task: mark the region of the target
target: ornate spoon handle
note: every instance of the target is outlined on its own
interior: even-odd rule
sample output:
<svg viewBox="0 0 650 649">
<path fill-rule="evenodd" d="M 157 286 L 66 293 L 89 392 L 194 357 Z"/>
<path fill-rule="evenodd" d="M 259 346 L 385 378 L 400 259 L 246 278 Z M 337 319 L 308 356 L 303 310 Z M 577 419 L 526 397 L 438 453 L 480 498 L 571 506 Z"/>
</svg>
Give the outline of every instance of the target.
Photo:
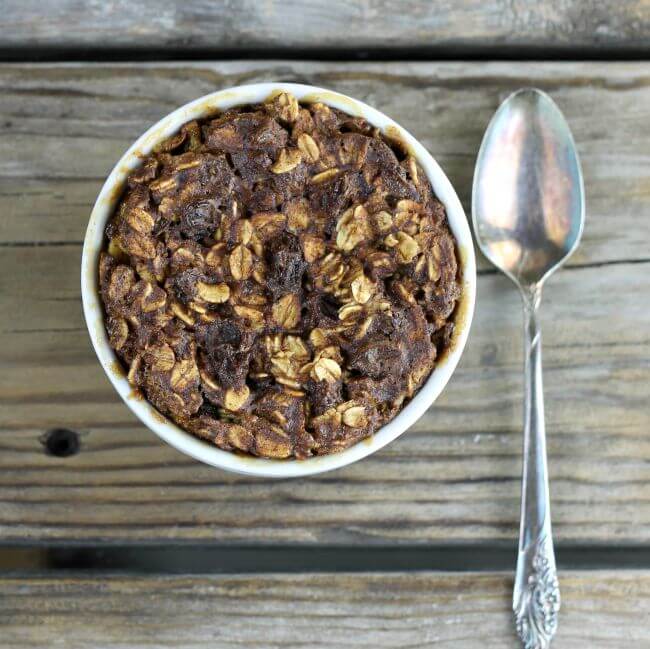
<svg viewBox="0 0 650 649">
<path fill-rule="evenodd" d="M 513 597 L 513 608 L 517 631 L 526 649 L 548 649 L 557 627 L 560 599 L 551 529 L 542 380 L 541 335 L 538 320 L 538 311 L 541 298 L 541 285 L 534 285 L 528 289 L 522 289 L 525 320 L 525 393 L 524 416 L 524 444 L 519 548 Z"/>
</svg>

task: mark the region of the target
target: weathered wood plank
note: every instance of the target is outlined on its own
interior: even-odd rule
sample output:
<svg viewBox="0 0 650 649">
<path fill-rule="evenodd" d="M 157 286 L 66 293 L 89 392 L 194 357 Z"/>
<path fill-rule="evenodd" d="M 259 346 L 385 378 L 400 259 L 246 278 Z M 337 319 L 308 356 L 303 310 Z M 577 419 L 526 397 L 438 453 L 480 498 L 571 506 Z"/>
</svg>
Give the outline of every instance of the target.
<svg viewBox="0 0 650 649">
<path fill-rule="evenodd" d="M 456 649 L 491 649 L 520 646 L 511 625 L 511 577 L 498 573 L 449 573 L 373 574 L 280 575 L 229 577 L 75 578 L 0 579 L 0 635 L 6 649 L 60 645 L 74 649 L 127 647 L 131 649 L 168 646 L 220 649 L 246 647 L 282 648 L 399 648 L 452 647 Z M 624 572 L 568 572 L 561 575 L 563 602 L 554 649 L 619 649 L 624 646 L 648 646 L 650 631 L 646 621 L 650 615 L 650 573 L 646 571 Z"/>
<path fill-rule="evenodd" d="M 615 0 L 550 0 L 535 2 L 528 0 L 466 0 L 451 2 L 368 0 L 356 2 L 341 0 L 269 0 L 263 3 L 247 0 L 235 2 L 214 2 L 162 0 L 143 0 L 137 4 L 124 0 L 95 3 L 80 3 L 73 0 L 52 0 L 45 5 L 34 0 L 5 0 L 0 25 L 0 46 L 6 48 L 69 48 L 136 49 L 155 48 L 166 55 L 181 50 L 239 51 L 299 48 L 309 50 L 343 49 L 442 48 L 454 52 L 461 48 L 494 48 L 543 47 L 547 51 L 557 48 L 596 48 L 606 46 L 624 49 L 647 48 L 650 28 L 650 6 L 646 0 L 619 2 Z"/>
<path fill-rule="evenodd" d="M 299 80 L 335 88 L 366 100 L 399 119 L 439 158 L 467 205 L 474 158 L 486 123 L 502 96 L 522 84 L 533 83 L 551 91 L 567 114 L 580 148 L 587 183 L 588 219 L 584 242 L 568 268 L 548 285 L 544 315 L 547 410 L 555 529 L 560 541 L 647 542 L 650 538 L 650 447 L 648 443 L 649 319 L 644 299 L 650 288 L 647 245 L 650 235 L 650 134 L 646 127 L 650 111 L 650 70 L 647 64 L 354 64 L 325 64 L 236 62 L 219 64 L 0 66 L 0 245 L 0 417 L 0 537 L 4 540 L 211 540 L 242 543 L 418 543 L 515 538 L 518 510 L 521 414 L 520 306 L 507 280 L 487 273 L 480 278 L 476 321 L 466 355 L 445 394 L 411 432 L 373 458 L 333 474 L 290 484 L 248 480 L 201 466 L 160 443 L 137 422 L 115 396 L 91 351 L 81 314 L 78 285 L 79 245 L 94 196 L 115 159 L 145 127 L 179 104 L 218 87 L 273 78 Z M 82 453 L 64 460 L 45 456 L 39 439 L 44 430 L 67 425 L 82 434 Z"/>
<path fill-rule="evenodd" d="M 447 390 L 426 416 L 408 433 L 380 453 L 344 470 L 307 480 L 274 483 L 233 476 L 200 465 L 169 448 L 142 427 L 116 397 L 91 351 L 81 314 L 78 292 L 79 245 L 6 248 L 0 256 L 0 366 L 0 537 L 4 540 L 157 540 L 196 540 L 247 543 L 415 543 L 514 539 L 517 530 L 521 441 L 521 319 L 519 299 L 508 281 L 491 273 L 480 277 L 478 309 L 467 351 Z M 560 542 L 647 542 L 650 538 L 650 416 L 647 405 L 650 376 L 650 312 L 641 298 L 650 291 L 650 264 L 617 264 L 609 266 L 566 269 L 549 283 L 543 315 L 548 430 L 555 532 Z M 67 426 L 82 433 L 82 452 L 71 458 L 47 457 L 39 440 L 45 429 Z"/>
<path fill-rule="evenodd" d="M 583 244 L 569 263 L 575 265 L 649 259 L 650 209 L 650 64 L 620 64 L 492 63 L 488 64 L 432 63 L 349 64 L 280 62 L 226 62 L 158 65 L 112 65 L 0 66 L 0 225 L 0 243 L 81 241 L 91 206 L 106 174 L 130 143 L 151 124 L 178 105 L 217 88 L 270 79 L 297 80 L 333 88 L 363 99 L 394 117 L 415 134 L 437 158 L 454 183 L 468 213 L 474 162 L 485 127 L 501 99 L 519 86 L 533 84 L 550 92 L 562 107 L 575 134 L 585 173 L 588 218 Z"/>
</svg>

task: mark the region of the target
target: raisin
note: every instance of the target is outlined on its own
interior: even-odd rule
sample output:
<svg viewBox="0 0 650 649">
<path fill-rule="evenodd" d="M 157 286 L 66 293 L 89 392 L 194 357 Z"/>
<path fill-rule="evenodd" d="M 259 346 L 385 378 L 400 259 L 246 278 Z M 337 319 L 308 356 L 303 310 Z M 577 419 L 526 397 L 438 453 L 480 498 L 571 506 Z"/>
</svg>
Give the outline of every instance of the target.
<svg viewBox="0 0 650 649">
<path fill-rule="evenodd" d="M 288 293 L 295 293 L 301 288 L 303 275 L 306 266 L 299 240 L 296 236 L 285 232 L 270 241 L 266 257 L 269 270 L 267 278 L 268 288 L 276 299 Z"/>
<path fill-rule="evenodd" d="M 204 200 L 184 207 L 180 217 L 179 228 L 180 232 L 187 238 L 195 240 L 200 240 L 213 234 L 219 226 L 221 218 L 221 214 L 219 210 L 217 201 L 213 200 Z"/>
</svg>

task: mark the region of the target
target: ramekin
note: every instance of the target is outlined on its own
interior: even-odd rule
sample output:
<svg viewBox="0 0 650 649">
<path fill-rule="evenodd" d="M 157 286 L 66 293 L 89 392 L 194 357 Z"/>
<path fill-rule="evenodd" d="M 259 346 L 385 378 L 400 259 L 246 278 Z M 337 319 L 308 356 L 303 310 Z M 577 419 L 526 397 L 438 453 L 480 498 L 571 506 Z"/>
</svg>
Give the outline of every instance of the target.
<svg viewBox="0 0 650 649">
<path fill-rule="evenodd" d="M 417 421 L 435 401 L 449 380 L 459 361 L 467 340 L 475 307 L 476 275 L 474 250 L 471 234 L 463 208 L 449 180 L 435 160 L 415 138 L 390 118 L 374 108 L 345 95 L 313 86 L 289 83 L 261 83 L 230 88 L 209 94 L 184 105 L 163 118 L 142 135 L 126 152 L 112 170 L 102 188 L 92 210 L 84 242 L 81 267 L 81 285 L 84 314 L 92 343 L 102 366 L 112 384 L 126 404 L 144 424 L 162 439 L 180 451 L 206 464 L 236 473 L 271 478 L 286 478 L 312 475 L 348 465 L 377 451 L 398 437 Z M 104 230 L 122 193 L 128 174 L 141 163 L 142 158 L 151 152 L 155 144 L 173 134 L 186 122 L 206 117 L 234 106 L 262 102 L 277 91 L 288 91 L 304 102 L 321 102 L 350 114 L 363 117 L 391 138 L 400 140 L 426 173 L 438 198 L 445 206 L 450 228 L 456 240 L 462 272 L 462 295 L 455 317 L 456 326 L 450 346 L 420 390 L 395 418 L 382 427 L 372 436 L 339 453 L 300 460 L 274 460 L 244 456 L 221 450 L 183 430 L 164 416 L 131 388 L 120 363 L 108 342 L 98 284 L 98 259 L 104 243 Z"/>
</svg>

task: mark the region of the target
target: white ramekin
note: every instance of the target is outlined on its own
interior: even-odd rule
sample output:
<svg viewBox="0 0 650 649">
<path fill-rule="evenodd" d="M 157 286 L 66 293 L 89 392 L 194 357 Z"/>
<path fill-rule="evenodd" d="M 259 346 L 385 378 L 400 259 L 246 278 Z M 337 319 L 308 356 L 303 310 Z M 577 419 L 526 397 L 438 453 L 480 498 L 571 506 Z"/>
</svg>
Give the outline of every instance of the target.
<svg viewBox="0 0 650 649">
<path fill-rule="evenodd" d="M 84 242 L 81 269 L 81 284 L 84 313 L 92 343 L 103 368 L 115 388 L 126 404 L 145 425 L 173 447 L 207 464 L 237 473 L 266 477 L 281 478 L 311 475 L 348 465 L 375 452 L 399 436 L 415 423 L 434 402 L 445 386 L 458 363 L 467 339 L 475 304 L 476 274 L 473 244 L 467 220 L 460 202 L 450 182 L 434 159 L 416 139 L 386 115 L 361 102 L 344 95 L 312 86 L 288 83 L 262 83 L 236 87 L 212 93 L 182 106 L 156 123 L 133 144 L 114 167 L 102 188 L 91 214 Z M 234 106 L 260 102 L 280 90 L 288 91 L 304 102 L 321 102 L 356 116 L 361 116 L 391 137 L 401 140 L 426 173 L 436 194 L 446 208 L 449 224 L 457 243 L 462 269 L 462 297 L 457 311 L 455 332 L 449 348 L 421 389 L 396 417 L 369 438 L 337 454 L 300 460 L 273 460 L 242 456 L 221 450 L 183 430 L 162 415 L 133 391 L 115 354 L 109 345 L 104 325 L 98 282 L 98 258 L 104 242 L 104 229 L 120 197 L 128 174 L 140 164 L 142 157 L 149 154 L 155 144 L 173 134 L 185 123 Z"/>
</svg>

